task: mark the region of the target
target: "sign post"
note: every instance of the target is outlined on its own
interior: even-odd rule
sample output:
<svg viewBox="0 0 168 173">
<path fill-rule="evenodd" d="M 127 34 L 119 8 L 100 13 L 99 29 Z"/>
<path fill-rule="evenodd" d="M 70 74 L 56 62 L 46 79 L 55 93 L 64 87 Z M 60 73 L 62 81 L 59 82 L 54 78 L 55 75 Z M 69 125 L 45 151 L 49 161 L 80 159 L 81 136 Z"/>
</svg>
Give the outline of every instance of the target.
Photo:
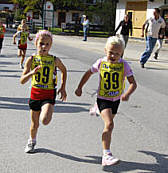
<svg viewBox="0 0 168 173">
<path fill-rule="evenodd" d="M 45 27 L 52 28 L 53 27 L 53 23 L 54 19 L 53 21 L 54 17 L 54 9 L 53 4 L 49 1 L 47 1 L 44 5 L 43 14 L 45 15 L 44 19 L 45 25 Z"/>
</svg>

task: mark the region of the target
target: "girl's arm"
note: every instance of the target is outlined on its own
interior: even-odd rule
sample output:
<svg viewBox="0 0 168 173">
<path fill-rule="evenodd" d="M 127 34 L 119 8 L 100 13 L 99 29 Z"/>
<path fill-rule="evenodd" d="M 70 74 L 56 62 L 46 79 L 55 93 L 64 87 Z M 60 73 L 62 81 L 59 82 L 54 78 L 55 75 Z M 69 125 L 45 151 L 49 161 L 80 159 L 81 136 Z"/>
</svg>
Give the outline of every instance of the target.
<svg viewBox="0 0 168 173">
<path fill-rule="evenodd" d="M 15 39 L 17 35 L 17 34 L 16 32 L 13 36 L 13 44 L 16 44 L 16 40 Z"/>
<path fill-rule="evenodd" d="M 61 95 L 60 99 L 63 101 L 65 101 L 67 96 L 65 87 L 66 87 L 67 72 L 66 68 L 60 59 L 57 57 L 55 61 L 55 66 L 58 67 L 62 74 L 61 77 L 61 87 L 58 91 L 58 94 L 61 93 Z"/>
<path fill-rule="evenodd" d="M 127 79 L 129 83 L 130 84 L 128 89 L 121 97 L 122 101 L 128 101 L 129 100 L 129 96 L 134 92 L 137 87 L 137 85 L 133 75 L 129 77 L 127 77 Z"/>
<path fill-rule="evenodd" d="M 82 94 L 82 89 L 84 85 L 88 80 L 93 73 L 92 74 L 91 69 L 90 69 L 86 72 L 85 73 L 82 78 L 79 84 L 77 89 L 76 89 L 75 93 L 77 96 L 81 96 Z"/>
<path fill-rule="evenodd" d="M 32 70 L 31 71 L 32 57 L 29 57 L 26 62 L 24 68 L 23 72 L 21 76 L 20 81 L 21 84 L 25 84 L 32 76 L 34 74 L 42 67 L 38 66 L 34 69 Z"/>
</svg>

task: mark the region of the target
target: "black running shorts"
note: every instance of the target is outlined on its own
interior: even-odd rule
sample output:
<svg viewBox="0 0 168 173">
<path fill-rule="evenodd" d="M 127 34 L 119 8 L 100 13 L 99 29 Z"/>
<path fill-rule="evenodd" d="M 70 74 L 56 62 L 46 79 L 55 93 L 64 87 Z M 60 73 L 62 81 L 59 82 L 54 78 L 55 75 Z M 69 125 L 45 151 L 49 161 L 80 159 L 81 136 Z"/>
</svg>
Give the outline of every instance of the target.
<svg viewBox="0 0 168 173">
<path fill-rule="evenodd" d="M 100 114 L 102 110 L 109 108 L 111 108 L 112 112 L 112 114 L 116 114 L 117 113 L 120 102 L 120 99 L 116 101 L 111 101 L 97 98 L 97 104 L 100 112 Z"/>
</svg>

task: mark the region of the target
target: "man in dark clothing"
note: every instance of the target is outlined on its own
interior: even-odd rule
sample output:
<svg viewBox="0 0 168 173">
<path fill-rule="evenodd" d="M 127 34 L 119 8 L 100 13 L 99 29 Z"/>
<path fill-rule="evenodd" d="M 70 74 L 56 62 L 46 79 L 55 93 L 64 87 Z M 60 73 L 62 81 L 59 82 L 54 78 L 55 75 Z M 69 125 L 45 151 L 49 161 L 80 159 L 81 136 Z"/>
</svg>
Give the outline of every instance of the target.
<svg viewBox="0 0 168 173">
<path fill-rule="evenodd" d="M 115 31 L 115 34 L 117 32 L 120 27 L 122 27 L 121 30 L 120 35 L 121 33 L 121 36 L 123 39 L 125 43 L 125 48 L 126 46 L 128 41 L 129 35 L 129 31 L 131 36 L 132 36 L 132 21 L 130 20 L 129 19 L 128 15 L 125 15 L 124 18 L 125 19 L 121 21 Z"/>
</svg>

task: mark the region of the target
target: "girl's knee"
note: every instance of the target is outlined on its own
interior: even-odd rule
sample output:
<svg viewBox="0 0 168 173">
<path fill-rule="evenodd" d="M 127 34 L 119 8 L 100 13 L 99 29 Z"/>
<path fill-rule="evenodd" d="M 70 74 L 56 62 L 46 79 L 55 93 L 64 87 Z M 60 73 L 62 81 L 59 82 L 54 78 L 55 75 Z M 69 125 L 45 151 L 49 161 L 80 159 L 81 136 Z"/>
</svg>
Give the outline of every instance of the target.
<svg viewBox="0 0 168 173">
<path fill-rule="evenodd" d="M 43 125 L 48 125 L 50 122 L 52 118 L 52 116 L 45 116 L 41 118 L 41 121 Z"/>
<path fill-rule="evenodd" d="M 31 123 L 31 130 L 35 129 L 35 130 L 39 128 L 39 123 Z"/>
<path fill-rule="evenodd" d="M 106 123 L 105 126 L 106 130 L 111 131 L 113 130 L 114 126 L 114 125 L 113 121 L 110 121 Z"/>
</svg>

